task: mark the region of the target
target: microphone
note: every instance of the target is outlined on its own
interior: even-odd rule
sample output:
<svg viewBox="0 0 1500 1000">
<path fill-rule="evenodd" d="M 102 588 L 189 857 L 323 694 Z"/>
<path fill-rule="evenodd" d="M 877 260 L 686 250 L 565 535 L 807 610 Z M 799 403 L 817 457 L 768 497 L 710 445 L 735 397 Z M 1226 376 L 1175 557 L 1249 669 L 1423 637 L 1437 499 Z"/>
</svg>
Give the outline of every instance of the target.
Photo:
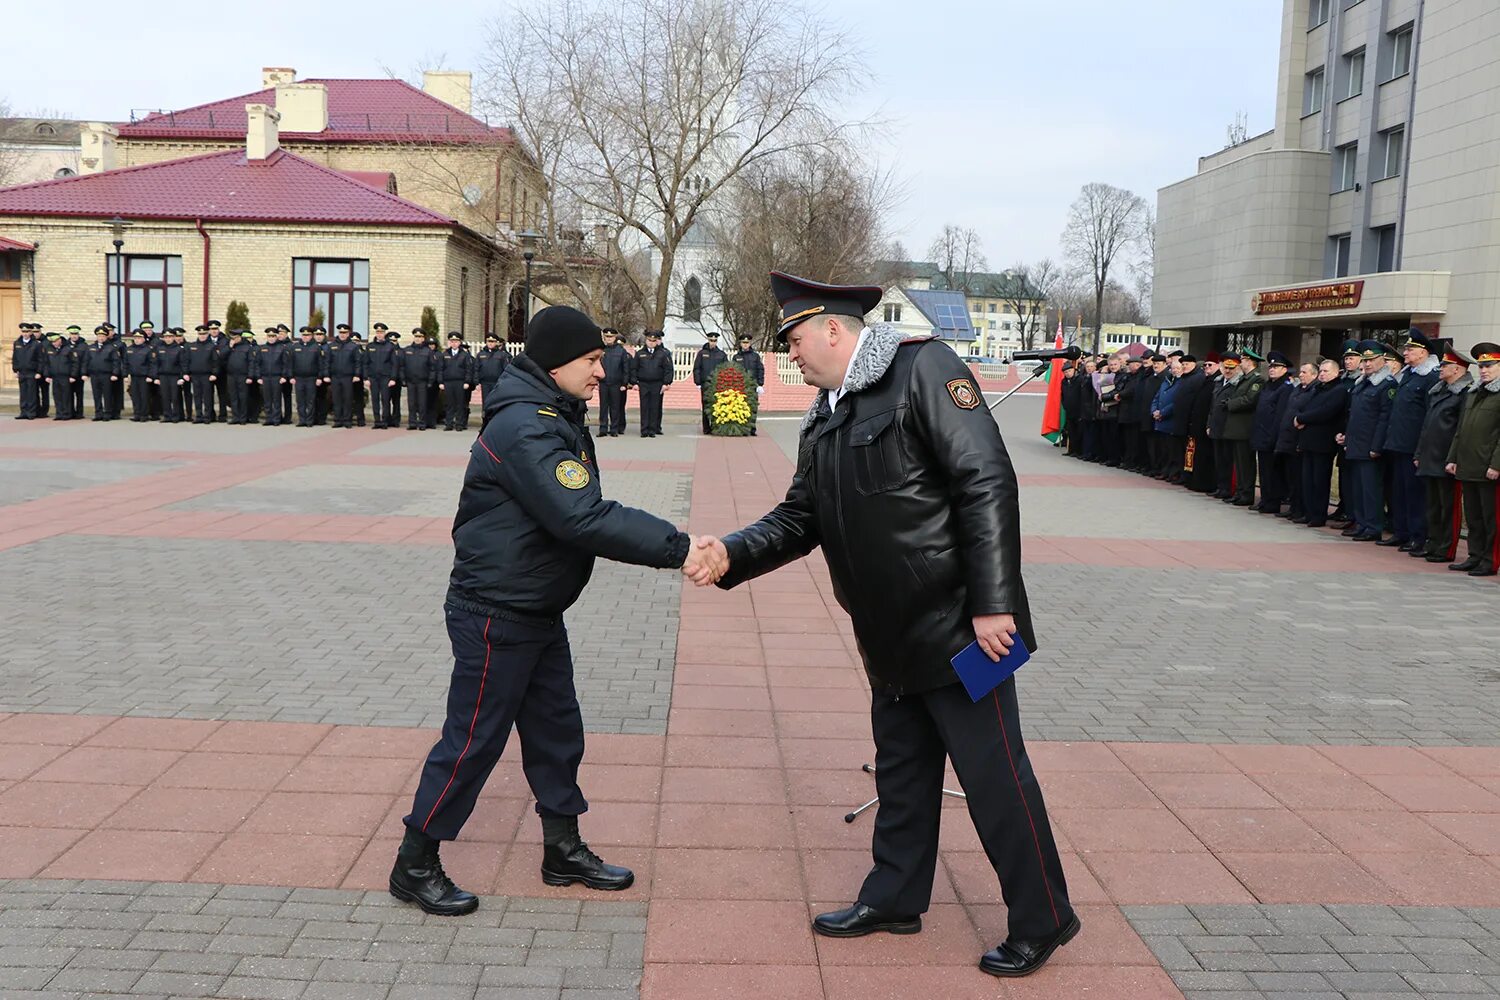
<svg viewBox="0 0 1500 1000">
<path fill-rule="evenodd" d="M 1061 349 L 1045 349 L 1015 352 L 1011 356 L 1012 362 L 1025 362 L 1029 361 L 1048 362 L 1058 359 L 1069 360 L 1076 360 L 1083 354 L 1078 346 L 1074 345 Z"/>
</svg>

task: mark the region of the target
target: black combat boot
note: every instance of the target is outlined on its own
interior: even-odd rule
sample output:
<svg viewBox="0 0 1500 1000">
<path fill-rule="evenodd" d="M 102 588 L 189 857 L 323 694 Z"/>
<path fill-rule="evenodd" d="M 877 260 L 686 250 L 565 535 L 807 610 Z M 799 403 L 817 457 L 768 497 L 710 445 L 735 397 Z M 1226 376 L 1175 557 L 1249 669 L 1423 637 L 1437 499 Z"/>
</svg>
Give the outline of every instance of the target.
<svg viewBox="0 0 1500 1000">
<path fill-rule="evenodd" d="M 541 873 L 546 884 L 554 886 L 565 886 L 580 882 L 592 889 L 613 891 L 626 889 L 633 884 L 634 876 L 630 869 L 607 864 L 590 850 L 579 834 L 577 817 L 542 816 L 544 851 Z"/>
<path fill-rule="evenodd" d="M 443 870 L 439 857 L 439 842 L 408 827 L 399 849 L 389 882 L 389 891 L 396 898 L 414 903 L 428 913 L 443 916 L 455 916 L 471 913 L 478 908 L 478 897 L 456 886 Z"/>
</svg>

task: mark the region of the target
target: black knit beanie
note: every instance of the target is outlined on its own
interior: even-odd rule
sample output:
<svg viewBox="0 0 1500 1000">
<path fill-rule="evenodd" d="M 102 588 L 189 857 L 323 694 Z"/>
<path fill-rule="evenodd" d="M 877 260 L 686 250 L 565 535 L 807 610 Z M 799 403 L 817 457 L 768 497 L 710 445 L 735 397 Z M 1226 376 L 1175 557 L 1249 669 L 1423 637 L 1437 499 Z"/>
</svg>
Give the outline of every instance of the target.
<svg viewBox="0 0 1500 1000">
<path fill-rule="evenodd" d="M 583 312 L 567 306 L 551 306 L 538 311 L 527 324 L 524 351 L 543 371 L 550 371 L 590 352 L 604 347 L 600 328 Z"/>
</svg>

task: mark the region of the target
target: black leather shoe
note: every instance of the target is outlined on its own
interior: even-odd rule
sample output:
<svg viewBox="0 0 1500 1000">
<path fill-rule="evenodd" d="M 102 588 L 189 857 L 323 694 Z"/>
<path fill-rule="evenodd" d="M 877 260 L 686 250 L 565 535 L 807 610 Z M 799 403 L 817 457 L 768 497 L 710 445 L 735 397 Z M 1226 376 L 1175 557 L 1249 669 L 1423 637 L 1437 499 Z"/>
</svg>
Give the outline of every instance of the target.
<svg viewBox="0 0 1500 1000">
<path fill-rule="evenodd" d="M 1398 547 L 1404 550 L 1409 547 L 1409 540 L 1399 538 L 1399 536 L 1392 536 L 1392 537 L 1378 541 L 1377 544 L 1382 547 Z"/>
<path fill-rule="evenodd" d="M 389 879 L 389 891 L 395 898 L 414 903 L 427 913 L 442 916 L 456 916 L 468 914 L 477 909 L 479 901 L 476 896 L 459 888 L 446 876 L 438 857 L 438 842 L 408 828 Z"/>
<path fill-rule="evenodd" d="M 855 937 L 881 931 L 902 935 L 915 934 L 921 931 L 921 916 L 892 916 L 884 914 L 858 901 L 847 909 L 817 915 L 812 922 L 812 929 L 820 935 L 832 937 Z"/>
<path fill-rule="evenodd" d="M 980 959 L 979 966 L 982 971 L 998 977 L 1019 977 L 1029 975 L 1042 967 L 1056 949 L 1071 940 L 1082 927 L 1076 913 L 1070 921 L 1049 938 L 1033 941 L 1018 941 L 1008 938 L 997 947 L 985 953 Z"/>
<path fill-rule="evenodd" d="M 1425 554 L 1425 560 L 1430 563 L 1441 563 L 1448 562 L 1450 557 L 1444 553 L 1429 553 Z"/>
<path fill-rule="evenodd" d="M 1361 532 L 1351 536 L 1351 540 L 1358 542 L 1379 542 L 1382 536 L 1378 533 L 1372 532 Z"/>
<path fill-rule="evenodd" d="M 544 822 L 544 851 L 541 873 L 545 884 L 553 886 L 567 886 L 580 882 L 589 888 L 606 891 L 619 891 L 630 887 L 634 880 L 633 872 L 628 868 L 607 864 L 592 851 L 577 833 L 577 817 L 555 818 L 545 817 Z M 557 823 L 557 831 L 551 828 Z"/>
<path fill-rule="evenodd" d="M 1452 571 L 1461 572 L 1467 572 L 1477 567 L 1480 561 L 1477 557 L 1471 557 L 1463 561 L 1451 564 L 1448 568 Z"/>
<path fill-rule="evenodd" d="M 1353 536 L 1361 533 L 1361 530 L 1356 523 L 1351 522 L 1341 530 L 1341 534 L 1347 537 L 1353 537 Z"/>
<path fill-rule="evenodd" d="M 1487 567 L 1482 565 L 1468 571 L 1467 575 L 1471 577 L 1488 577 L 1497 575 L 1497 570 L 1493 567 Z"/>
</svg>

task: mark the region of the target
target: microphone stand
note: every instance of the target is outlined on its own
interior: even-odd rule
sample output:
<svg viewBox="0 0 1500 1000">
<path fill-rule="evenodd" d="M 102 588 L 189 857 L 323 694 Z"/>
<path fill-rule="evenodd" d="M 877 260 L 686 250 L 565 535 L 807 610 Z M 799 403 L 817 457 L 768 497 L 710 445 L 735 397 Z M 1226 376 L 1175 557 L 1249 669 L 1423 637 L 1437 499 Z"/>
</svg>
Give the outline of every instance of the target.
<svg viewBox="0 0 1500 1000">
<path fill-rule="evenodd" d="M 1050 366 L 1051 362 L 1038 362 L 1037 367 L 1014 387 L 1006 392 L 989 407 L 990 412 L 1028 383 L 1045 373 Z"/>
</svg>

